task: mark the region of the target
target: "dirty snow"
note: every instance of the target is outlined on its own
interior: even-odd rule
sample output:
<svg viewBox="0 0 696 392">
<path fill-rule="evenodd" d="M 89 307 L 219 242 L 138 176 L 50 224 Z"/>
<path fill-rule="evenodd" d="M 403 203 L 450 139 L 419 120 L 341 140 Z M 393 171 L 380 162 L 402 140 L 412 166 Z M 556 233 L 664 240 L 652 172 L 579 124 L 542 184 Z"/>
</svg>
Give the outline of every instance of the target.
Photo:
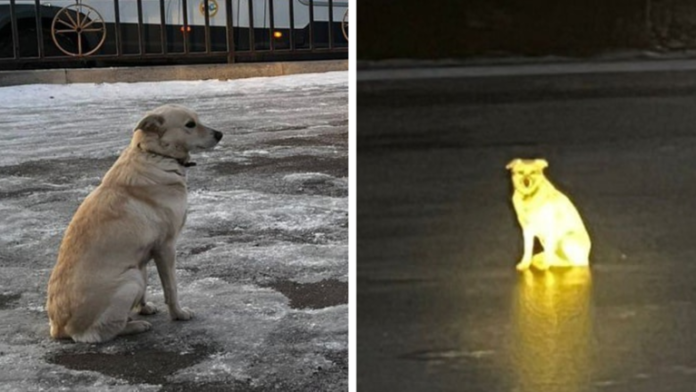
<svg viewBox="0 0 696 392">
<path fill-rule="evenodd" d="M 3 390 L 165 391 L 174 390 L 347 390 L 347 256 L 348 189 L 347 174 L 348 72 L 327 73 L 241 80 L 116 84 L 35 85 L 0 88 L 0 148 L 0 292 L 0 384 Z M 87 345 L 52 341 L 48 336 L 47 320 L 43 307 L 46 286 L 64 230 L 81 200 L 93 189 L 128 142 L 133 126 L 146 110 L 168 103 L 182 104 L 197 110 L 203 123 L 226 134 L 216 149 L 192 157 L 199 165 L 189 169 L 189 216 L 179 242 L 177 271 L 181 304 L 196 311 L 196 318 L 189 322 L 169 322 L 156 269 L 151 265 L 148 297 L 162 312 L 147 318 L 154 325 L 151 332 L 99 345 Z M 273 287 L 300 287 L 311 284 L 346 300 L 321 308 L 292 307 L 292 291 L 282 293 Z M 326 292 L 310 292 L 310 296 L 324 296 Z"/>
</svg>

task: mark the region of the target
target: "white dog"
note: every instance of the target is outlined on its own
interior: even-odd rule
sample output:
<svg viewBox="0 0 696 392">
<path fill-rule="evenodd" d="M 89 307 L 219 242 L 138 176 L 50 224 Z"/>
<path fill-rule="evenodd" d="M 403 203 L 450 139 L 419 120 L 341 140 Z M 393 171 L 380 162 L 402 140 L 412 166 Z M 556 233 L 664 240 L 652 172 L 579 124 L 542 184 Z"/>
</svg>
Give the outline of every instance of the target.
<svg viewBox="0 0 696 392">
<path fill-rule="evenodd" d="M 515 159 L 506 166 L 512 173 L 512 181 L 514 189 L 512 200 L 519 222 L 522 228 L 524 241 L 524 252 L 521 260 L 517 265 L 517 270 L 526 270 L 533 263 L 536 268 L 543 269 L 553 266 L 588 266 L 591 242 L 583 222 L 577 210 L 568 197 L 555 188 L 545 176 L 542 170 L 549 165 L 544 159 L 527 160 Z M 536 236 L 544 249 L 543 254 L 533 255 L 534 240 Z"/>
<path fill-rule="evenodd" d="M 132 321 L 129 317 L 131 310 L 139 308 L 140 314 L 147 315 L 157 311 L 153 305 L 145 301 L 147 278 L 146 264 L 154 258 L 162 284 L 166 303 L 172 320 L 190 320 L 193 312 L 179 306 L 175 273 L 175 244 L 185 221 L 187 205 L 186 167 L 195 165 L 189 161 L 189 152 L 215 147 L 223 134 L 201 124 L 196 113 L 182 106 L 164 105 L 147 114 L 136 126 L 130 143 L 104 177 L 101 183 L 81 204 L 66 231 L 58 255 L 58 259 L 49 281 L 46 307 L 50 321 L 50 333 L 53 338 L 70 338 L 78 342 L 102 342 L 120 335 L 140 333 L 150 329 L 151 325 L 144 320 Z"/>
</svg>

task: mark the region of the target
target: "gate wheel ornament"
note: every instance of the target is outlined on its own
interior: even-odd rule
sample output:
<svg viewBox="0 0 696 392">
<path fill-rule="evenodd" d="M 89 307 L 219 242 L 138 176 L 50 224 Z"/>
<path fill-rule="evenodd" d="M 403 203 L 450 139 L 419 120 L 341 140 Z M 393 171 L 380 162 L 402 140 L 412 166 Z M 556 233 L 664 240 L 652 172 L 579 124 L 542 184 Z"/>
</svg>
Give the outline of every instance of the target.
<svg viewBox="0 0 696 392">
<path fill-rule="evenodd" d="M 209 17 L 211 18 L 215 16 L 218 12 L 219 8 L 218 4 L 216 0 L 209 0 L 208 3 L 208 9 Z M 201 0 L 199 6 L 199 10 L 201 14 L 201 15 L 205 16 L 205 1 Z"/>
<path fill-rule="evenodd" d="M 57 13 L 53 19 L 51 27 L 51 34 L 54 44 L 66 55 L 79 57 L 91 55 L 101 48 L 106 38 L 106 26 L 103 18 L 95 8 L 81 3 L 76 3 L 63 8 Z M 58 36 L 70 38 L 77 44 L 77 52 L 71 51 L 72 48 L 64 48 L 59 41 Z M 91 50 L 85 51 L 83 39 L 90 36 L 90 42 L 98 42 Z"/>
<path fill-rule="evenodd" d="M 348 30 L 349 32 L 348 25 L 348 21 L 349 13 L 347 8 L 342 19 L 341 26 L 342 32 L 346 40 L 347 42 L 348 40 Z"/>
</svg>

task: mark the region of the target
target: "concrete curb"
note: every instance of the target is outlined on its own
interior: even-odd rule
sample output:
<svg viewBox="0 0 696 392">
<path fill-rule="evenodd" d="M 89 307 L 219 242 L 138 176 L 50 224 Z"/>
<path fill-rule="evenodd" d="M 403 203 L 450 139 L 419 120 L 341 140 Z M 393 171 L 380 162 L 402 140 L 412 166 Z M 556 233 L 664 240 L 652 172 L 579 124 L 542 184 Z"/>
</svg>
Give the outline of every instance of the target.
<svg viewBox="0 0 696 392">
<path fill-rule="evenodd" d="M 258 63 L 187 65 L 167 66 L 73 69 L 37 70 L 0 71 L 0 87 L 29 84 L 103 83 L 168 81 L 173 80 L 198 80 L 217 79 L 224 80 L 257 77 L 265 77 L 307 73 L 316 73 L 348 70 L 348 60 L 328 60 L 326 61 L 289 62 Z"/>
</svg>

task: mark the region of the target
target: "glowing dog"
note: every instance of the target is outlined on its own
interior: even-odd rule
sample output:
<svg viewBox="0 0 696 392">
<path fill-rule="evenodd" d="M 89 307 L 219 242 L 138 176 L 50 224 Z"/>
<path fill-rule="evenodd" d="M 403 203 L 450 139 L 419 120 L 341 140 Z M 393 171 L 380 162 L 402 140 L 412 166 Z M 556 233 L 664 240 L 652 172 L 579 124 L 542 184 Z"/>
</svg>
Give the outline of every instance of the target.
<svg viewBox="0 0 696 392">
<path fill-rule="evenodd" d="M 511 171 L 514 190 L 512 201 L 523 232 L 524 244 L 524 252 L 521 260 L 515 267 L 519 270 L 527 270 L 532 264 L 541 270 L 553 267 L 588 266 L 591 242 L 583 222 L 577 210 L 568 197 L 555 188 L 542 172 L 548 165 L 547 161 L 540 159 L 527 160 L 514 159 L 505 167 Z M 536 236 L 544 249 L 543 254 L 533 255 L 534 240 Z"/>
</svg>

